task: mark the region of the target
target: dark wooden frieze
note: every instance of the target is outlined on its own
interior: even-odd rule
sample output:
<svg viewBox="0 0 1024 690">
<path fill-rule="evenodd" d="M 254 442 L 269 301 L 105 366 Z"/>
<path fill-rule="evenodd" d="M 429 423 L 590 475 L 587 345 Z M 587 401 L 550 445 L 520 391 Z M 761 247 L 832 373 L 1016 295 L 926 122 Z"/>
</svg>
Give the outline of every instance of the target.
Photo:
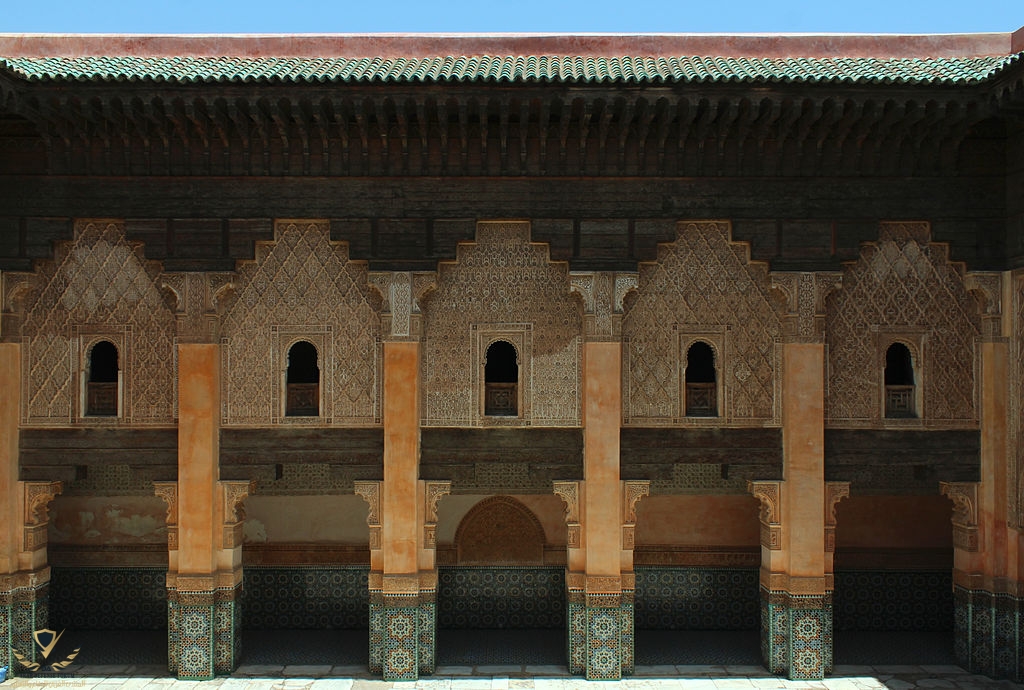
<svg viewBox="0 0 1024 690">
<path fill-rule="evenodd" d="M 553 481 L 583 479 L 582 430 L 577 428 L 562 429 L 554 428 L 427 428 L 421 430 L 420 479 L 452 480 L 452 493 L 551 493 Z"/>
<path fill-rule="evenodd" d="M 222 428 L 220 434 L 220 455 L 222 468 L 233 465 L 268 465 L 294 463 L 371 466 L 382 472 L 383 464 L 383 430 L 379 428 L 307 428 L 282 426 L 271 428 Z"/>
<path fill-rule="evenodd" d="M 753 479 L 781 479 L 783 465 L 781 428 L 676 428 L 662 427 L 646 428 L 622 428 L 620 435 L 621 478 L 626 479 L 668 480 L 672 478 L 675 465 L 708 464 L 728 467 L 728 473 Z"/>
<path fill-rule="evenodd" d="M 85 480 L 91 472 L 94 478 L 108 468 L 118 466 L 126 468 L 133 476 L 131 482 L 138 483 L 136 475 L 142 474 L 149 480 L 174 480 L 177 476 L 177 430 L 173 428 L 160 429 L 95 427 L 91 428 L 22 428 L 19 435 L 19 454 L 20 478 L 25 481 L 60 480 L 71 482 Z"/>
<path fill-rule="evenodd" d="M 911 430 L 825 429 L 825 477 L 827 481 L 849 481 L 852 485 L 851 492 L 888 493 L 938 493 L 938 482 L 980 482 L 980 430 Z"/>
</svg>

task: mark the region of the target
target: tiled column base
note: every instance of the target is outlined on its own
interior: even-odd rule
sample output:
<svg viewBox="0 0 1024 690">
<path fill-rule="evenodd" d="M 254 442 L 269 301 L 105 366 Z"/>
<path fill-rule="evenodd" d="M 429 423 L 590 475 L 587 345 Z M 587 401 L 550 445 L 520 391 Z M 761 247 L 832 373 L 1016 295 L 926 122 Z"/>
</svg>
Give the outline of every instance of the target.
<svg viewBox="0 0 1024 690">
<path fill-rule="evenodd" d="M 772 673 L 786 676 L 794 680 L 812 680 L 821 679 L 833 669 L 833 630 L 831 594 L 811 596 L 793 595 L 786 592 L 771 592 L 761 589 L 762 604 L 761 649 L 765 664 Z"/>
<path fill-rule="evenodd" d="M 384 595 L 378 591 L 370 591 L 370 624 L 369 669 L 371 673 L 380 673 L 385 681 L 415 680 L 421 675 L 428 675 L 434 673 L 436 662 L 436 592 L 428 591 L 410 595 Z"/>
<path fill-rule="evenodd" d="M 170 672 L 182 680 L 211 680 L 217 673 L 225 674 L 234 671 L 240 654 L 240 617 L 239 613 L 240 589 L 236 587 L 204 592 L 186 592 L 168 588 L 168 665 Z"/>
<path fill-rule="evenodd" d="M 996 594 L 980 590 L 969 590 L 959 586 L 954 586 L 954 651 L 959 664 L 972 672 L 1000 679 L 1022 680 L 1024 669 L 1021 664 L 1021 656 L 1024 652 L 1024 601 L 1009 594 Z"/>
<path fill-rule="evenodd" d="M 39 586 L 18 588 L 11 590 L 0 590 L 0 666 L 7 666 L 11 677 L 27 671 L 16 656 L 15 651 L 28 661 L 37 663 L 43 661 L 34 641 L 33 635 L 34 630 L 48 628 L 48 583 Z"/>
<path fill-rule="evenodd" d="M 634 611 L 633 590 L 625 591 L 621 594 L 585 594 L 581 591 L 569 590 L 568 617 L 567 656 L 570 673 L 583 675 L 589 680 L 614 680 L 632 672 L 634 665 Z"/>
</svg>

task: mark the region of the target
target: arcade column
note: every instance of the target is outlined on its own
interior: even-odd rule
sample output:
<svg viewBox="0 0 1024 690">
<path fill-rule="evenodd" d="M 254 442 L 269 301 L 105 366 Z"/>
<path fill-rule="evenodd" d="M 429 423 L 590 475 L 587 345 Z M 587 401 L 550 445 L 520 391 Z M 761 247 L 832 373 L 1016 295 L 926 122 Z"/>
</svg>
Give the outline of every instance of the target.
<svg viewBox="0 0 1024 690">
<path fill-rule="evenodd" d="M 48 504 L 62 489 L 61 482 L 19 482 L 19 439 L 21 352 L 18 343 L 0 343 L 0 465 L 0 666 L 8 666 L 13 677 L 23 666 L 22 659 L 29 663 L 41 662 L 33 636 L 34 631 L 48 627 L 48 592 L 50 573 L 47 557 Z"/>
<path fill-rule="evenodd" d="M 1002 280 L 1004 291 L 1002 304 L 1018 304 L 1012 309 L 1004 309 L 995 327 L 987 328 L 976 348 L 979 360 L 980 482 L 942 482 L 940 491 L 953 502 L 954 584 L 954 648 L 958 663 L 972 672 L 999 678 L 1022 679 L 1024 646 L 1024 589 L 1020 564 L 1020 532 L 1008 500 L 1019 490 L 1010 471 L 1010 458 L 1016 453 L 1011 440 L 1020 443 L 1019 435 L 1010 434 L 1010 397 L 1012 391 L 1020 396 L 1020 384 L 1011 384 L 1014 378 L 1009 345 L 1013 330 L 1020 330 L 1021 325 L 1009 323 L 1019 312 L 1024 277 L 1004 274 Z"/>
<path fill-rule="evenodd" d="M 762 654 L 765 664 L 772 673 L 787 675 L 791 679 L 820 679 L 832 669 L 832 604 L 833 578 L 829 561 L 826 557 L 826 486 L 824 477 L 824 344 L 819 342 L 788 342 L 783 345 L 783 481 L 749 482 L 750 491 L 762 502 L 761 518 L 762 564 L 760 578 L 762 630 Z"/>
<path fill-rule="evenodd" d="M 587 679 L 617 679 L 633 670 L 634 631 L 633 620 L 635 580 L 632 569 L 632 539 L 636 501 L 647 492 L 646 484 L 626 487 L 620 480 L 621 374 L 622 351 L 620 342 L 614 341 L 585 342 L 583 370 L 584 482 L 557 482 L 554 489 L 568 505 L 569 538 L 567 583 L 568 609 L 568 659 L 570 672 L 584 674 Z"/>
<path fill-rule="evenodd" d="M 420 343 L 415 341 L 389 341 L 384 343 L 384 381 L 383 404 L 384 444 L 384 478 L 379 490 L 379 552 L 375 554 L 371 543 L 370 604 L 370 671 L 380 672 L 387 681 L 414 680 L 420 675 L 433 673 L 435 664 L 437 576 L 432 557 L 433 546 L 426 541 L 432 536 L 428 512 L 436 509 L 436 501 L 444 491 L 439 487 L 430 488 L 418 479 L 419 454 Z M 428 492 L 433 503 L 428 505 Z"/>
<path fill-rule="evenodd" d="M 240 619 L 239 612 L 242 578 L 241 555 L 242 527 L 241 503 L 251 490 L 250 482 L 219 481 L 220 350 L 218 345 L 207 343 L 179 343 L 178 348 L 179 397 L 178 444 L 178 481 L 174 483 L 160 482 L 155 491 L 168 503 L 169 555 L 168 588 L 168 649 L 169 669 L 180 679 L 203 680 L 235 670 L 240 652 Z"/>
</svg>

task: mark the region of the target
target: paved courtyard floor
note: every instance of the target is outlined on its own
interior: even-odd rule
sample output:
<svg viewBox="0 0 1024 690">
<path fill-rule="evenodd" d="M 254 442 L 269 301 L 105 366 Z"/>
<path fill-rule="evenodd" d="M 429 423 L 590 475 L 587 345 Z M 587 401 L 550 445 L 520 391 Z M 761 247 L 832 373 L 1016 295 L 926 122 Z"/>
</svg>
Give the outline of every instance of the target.
<svg viewBox="0 0 1024 690">
<path fill-rule="evenodd" d="M 63 678 L 17 677 L 0 684 L 0 690 L 14 690 L 20 688 L 63 688 L 78 690 L 194 689 L 199 690 L 572 690 L 620 688 L 624 690 L 703 690 L 758 688 L 837 690 L 907 690 L 913 688 L 950 688 L 966 690 L 1024 689 L 1024 685 L 973 675 L 956 666 L 837 666 L 835 674 L 821 681 L 793 681 L 773 676 L 760 666 L 638 666 L 634 675 L 620 681 L 589 681 L 570 676 L 564 666 L 503 665 L 499 666 L 441 666 L 435 675 L 408 682 L 387 682 L 372 678 L 364 666 L 297 665 L 242 665 L 234 674 L 209 681 L 179 681 L 167 676 L 165 668 L 149 666 L 82 666 Z"/>
</svg>

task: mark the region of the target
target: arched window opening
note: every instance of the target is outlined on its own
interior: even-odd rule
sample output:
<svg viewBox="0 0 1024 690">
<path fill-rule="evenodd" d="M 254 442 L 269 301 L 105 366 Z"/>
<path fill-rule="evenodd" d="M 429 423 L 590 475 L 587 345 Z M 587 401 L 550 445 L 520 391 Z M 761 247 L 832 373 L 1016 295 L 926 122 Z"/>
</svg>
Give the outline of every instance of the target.
<svg viewBox="0 0 1024 690">
<path fill-rule="evenodd" d="M 288 363 L 286 377 L 286 416 L 319 416 L 320 380 L 317 351 L 311 343 L 304 341 L 293 344 L 288 353 Z"/>
<path fill-rule="evenodd" d="M 484 377 L 485 381 L 485 416 L 518 416 L 518 393 L 519 369 L 516 350 L 509 342 L 499 340 L 489 346 L 486 353 Z"/>
<path fill-rule="evenodd" d="M 713 417 L 718 416 L 717 392 L 717 383 L 714 351 L 706 342 L 696 341 L 689 348 L 687 352 L 685 373 L 686 405 L 686 416 L 701 417 Z"/>
<path fill-rule="evenodd" d="M 911 353 L 906 345 L 897 342 L 890 345 L 886 353 L 886 361 L 884 373 L 885 399 L 885 417 L 890 418 L 912 418 L 917 416 L 915 403 L 916 391 Z"/>
<path fill-rule="evenodd" d="M 89 354 L 89 364 L 86 397 L 86 416 L 118 416 L 118 380 L 119 369 L 118 352 L 116 346 L 108 341 L 100 341 L 93 346 Z"/>
</svg>

